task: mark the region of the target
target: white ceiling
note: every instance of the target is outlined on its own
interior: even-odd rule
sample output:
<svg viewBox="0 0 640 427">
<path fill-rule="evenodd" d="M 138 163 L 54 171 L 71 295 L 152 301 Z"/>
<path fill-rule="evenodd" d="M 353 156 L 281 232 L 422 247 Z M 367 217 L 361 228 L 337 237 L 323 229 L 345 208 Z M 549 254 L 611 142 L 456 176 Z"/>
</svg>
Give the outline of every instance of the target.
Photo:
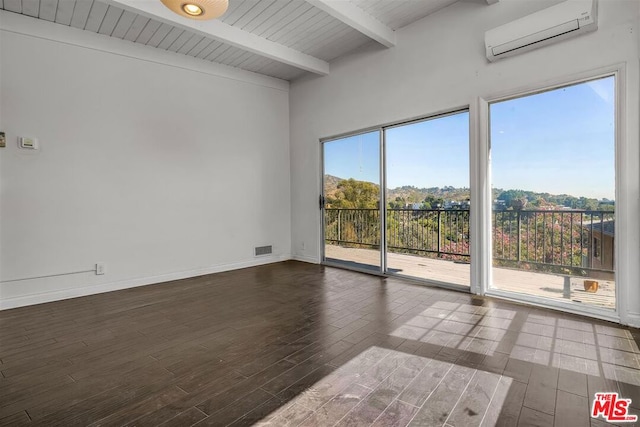
<svg viewBox="0 0 640 427">
<path fill-rule="evenodd" d="M 395 45 L 395 31 L 457 1 L 453 0 L 230 0 L 227 12 L 217 20 L 207 22 L 188 20 L 172 13 L 157 0 L 0 0 L 1 9 L 125 40 L 287 80 L 292 80 L 308 72 L 328 74 L 330 62 L 374 40 L 388 47 Z M 485 0 L 489 5 L 497 0 Z"/>
</svg>

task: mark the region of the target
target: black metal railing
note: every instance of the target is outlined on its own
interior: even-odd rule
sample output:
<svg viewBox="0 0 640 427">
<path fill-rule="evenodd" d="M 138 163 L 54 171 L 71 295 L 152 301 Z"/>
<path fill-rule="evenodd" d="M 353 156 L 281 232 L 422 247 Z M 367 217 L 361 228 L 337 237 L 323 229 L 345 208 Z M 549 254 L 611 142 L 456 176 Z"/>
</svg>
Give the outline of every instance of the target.
<svg viewBox="0 0 640 427">
<path fill-rule="evenodd" d="M 469 257 L 469 245 L 470 227 L 469 210 L 387 209 L 387 247 L 394 252 L 401 253 L 430 253 L 442 258 L 453 257 Z"/>
<path fill-rule="evenodd" d="M 368 247 L 378 249 L 380 245 L 380 209 L 333 209 L 325 208 L 325 238 L 327 242 L 343 245 L 359 247 Z"/>
<path fill-rule="evenodd" d="M 554 271 L 560 268 L 613 271 L 614 211 L 544 210 L 493 210 L 492 215 L 493 262 L 500 265 L 520 267 L 524 264 L 532 268 Z M 387 247 L 391 252 L 417 254 L 457 260 L 468 260 L 469 254 L 470 224 L 469 209 L 387 209 Z M 326 208 L 325 213 L 325 239 L 327 243 L 353 247 L 380 248 L 380 209 L 340 209 Z"/>
<path fill-rule="evenodd" d="M 390 250 L 397 253 L 434 254 L 439 257 L 455 259 L 469 257 L 469 210 L 387 209 L 387 245 Z M 380 248 L 380 211 L 376 209 L 338 209 L 326 208 L 325 213 L 325 239 L 327 243 L 355 247 Z"/>
<path fill-rule="evenodd" d="M 520 211 L 493 211 L 492 218 L 493 259 L 508 265 L 520 263 L 534 264 L 548 266 L 607 271 L 613 271 L 614 211 L 563 210 L 524 210 Z"/>
</svg>

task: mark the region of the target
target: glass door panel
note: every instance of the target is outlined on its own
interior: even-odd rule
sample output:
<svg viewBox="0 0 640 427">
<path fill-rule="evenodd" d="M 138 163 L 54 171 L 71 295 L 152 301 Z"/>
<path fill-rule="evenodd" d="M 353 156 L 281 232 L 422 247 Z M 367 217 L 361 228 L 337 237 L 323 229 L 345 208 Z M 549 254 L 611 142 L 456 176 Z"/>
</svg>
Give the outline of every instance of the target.
<svg viewBox="0 0 640 427">
<path fill-rule="evenodd" d="M 466 111 L 385 129 L 386 191 L 387 272 L 456 285 L 470 286 L 470 255 L 469 251 L 470 231 L 469 140 L 469 115 Z"/>
<path fill-rule="evenodd" d="M 493 211 L 492 216 L 493 288 L 522 295 L 524 299 L 528 296 L 614 309 L 616 300 L 615 269 L 615 76 L 594 80 L 490 104 L 490 126 Z"/>
<path fill-rule="evenodd" d="M 380 271 L 381 262 L 380 203 L 380 133 L 377 131 L 323 142 L 323 186 L 324 206 L 323 210 L 324 230 L 324 262 L 340 264 L 350 268 Z"/>
</svg>

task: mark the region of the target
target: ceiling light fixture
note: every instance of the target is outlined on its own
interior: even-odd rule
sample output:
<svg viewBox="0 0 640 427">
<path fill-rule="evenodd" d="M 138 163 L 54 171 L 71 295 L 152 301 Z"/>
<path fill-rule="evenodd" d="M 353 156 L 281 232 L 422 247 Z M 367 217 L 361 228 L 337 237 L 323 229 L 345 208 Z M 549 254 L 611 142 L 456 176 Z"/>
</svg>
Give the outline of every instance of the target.
<svg viewBox="0 0 640 427">
<path fill-rule="evenodd" d="M 203 14 L 204 12 L 200 6 L 193 4 L 185 4 L 181 7 L 183 11 L 191 16 L 199 16 Z"/>
<path fill-rule="evenodd" d="M 160 0 L 164 5 L 178 15 L 192 19 L 201 20 L 207 20 L 217 18 L 224 14 L 228 7 L 228 0 Z"/>
</svg>

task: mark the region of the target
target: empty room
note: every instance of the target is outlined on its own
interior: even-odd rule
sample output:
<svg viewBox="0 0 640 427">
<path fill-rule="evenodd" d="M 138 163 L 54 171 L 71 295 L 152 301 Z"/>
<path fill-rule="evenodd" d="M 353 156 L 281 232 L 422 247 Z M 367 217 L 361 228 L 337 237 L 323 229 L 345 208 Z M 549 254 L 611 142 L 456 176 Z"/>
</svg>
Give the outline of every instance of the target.
<svg viewBox="0 0 640 427">
<path fill-rule="evenodd" d="M 640 410 L 640 0 L 0 0 L 0 426 L 578 426 L 633 425 Z"/>
</svg>

